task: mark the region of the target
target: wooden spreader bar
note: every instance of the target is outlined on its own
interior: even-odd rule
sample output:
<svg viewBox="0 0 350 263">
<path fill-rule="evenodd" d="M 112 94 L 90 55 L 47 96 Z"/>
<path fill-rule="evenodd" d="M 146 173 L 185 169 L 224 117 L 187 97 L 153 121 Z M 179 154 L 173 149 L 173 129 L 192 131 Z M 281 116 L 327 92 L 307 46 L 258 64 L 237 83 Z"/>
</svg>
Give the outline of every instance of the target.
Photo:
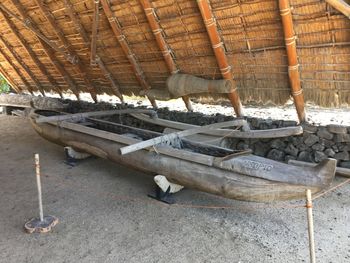
<svg viewBox="0 0 350 263">
<path fill-rule="evenodd" d="M 135 55 L 132 51 L 127 41 L 125 36 L 122 31 L 118 22 L 111 9 L 110 5 L 107 0 L 101 0 L 101 2 L 105 15 L 106 15 L 114 34 L 118 41 L 124 53 L 132 66 L 135 75 L 142 88 L 145 90 L 147 90 L 151 88 L 149 84 L 148 84 L 144 75 L 144 73 L 140 66 L 135 57 Z M 155 100 L 151 98 L 148 98 L 154 108 L 158 108 Z"/>
<path fill-rule="evenodd" d="M 293 20 L 289 0 L 279 0 L 279 6 L 280 12 L 283 28 L 288 61 L 288 73 L 291 91 L 298 116 L 299 122 L 304 122 L 306 118 L 305 110 L 304 105 L 304 100 L 303 91 L 301 87 L 300 78 L 299 67 L 296 46 L 296 37 L 294 31 Z"/>
<path fill-rule="evenodd" d="M 196 0 L 209 37 L 215 56 L 223 78 L 234 82 L 234 78 L 231 67 L 229 64 L 226 54 L 224 46 L 217 28 L 216 21 L 213 14 L 208 0 Z M 229 99 L 231 103 L 234 108 L 235 112 L 238 117 L 243 116 L 243 112 L 241 102 L 235 84 L 233 86 L 235 87 L 232 92 L 228 94 Z"/>
<path fill-rule="evenodd" d="M 91 65 L 96 65 L 96 57 L 97 43 L 97 39 L 99 20 L 99 8 L 100 0 L 94 0 L 94 8 L 93 19 L 92 28 L 91 47 L 91 54 L 90 61 Z"/>
</svg>

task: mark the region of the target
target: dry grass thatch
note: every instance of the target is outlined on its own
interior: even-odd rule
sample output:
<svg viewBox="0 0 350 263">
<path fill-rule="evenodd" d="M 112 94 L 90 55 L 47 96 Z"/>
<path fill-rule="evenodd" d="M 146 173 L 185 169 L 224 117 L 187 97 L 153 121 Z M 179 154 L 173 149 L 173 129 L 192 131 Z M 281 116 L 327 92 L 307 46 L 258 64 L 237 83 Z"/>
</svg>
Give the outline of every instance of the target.
<svg viewBox="0 0 350 263">
<path fill-rule="evenodd" d="M 110 80 L 98 66 L 90 66 L 90 46 L 94 5 L 94 0 L 6 0 L 0 2 L 12 12 L 23 19 L 31 19 L 33 25 L 48 39 L 64 52 L 56 51 L 49 47 L 17 19 L 1 11 L 0 16 L 0 72 L 21 90 L 68 91 L 87 91 L 99 93 L 116 94 L 110 81 L 114 81 L 122 93 L 128 95 L 138 92 L 141 88 L 131 64 L 113 33 L 109 21 L 101 7 L 97 43 L 97 52 L 111 76 Z M 240 97 L 243 102 L 253 101 L 264 102 L 268 101 L 278 104 L 286 102 L 290 97 L 287 56 L 278 4 L 277 0 L 211 0 L 210 4 L 236 80 Z M 306 101 L 310 101 L 322 106 L 337 106 L 350 103 L 350 20 L 322 0 L 291 0 L 294 28 L 297 38 L 297 48 L 301 81 Z M 210 79 L 219 79 L 221 75 L 196 0 L 153 0 L 152 3 L 165 39 L 177 66 L 182 72 Z M 147 84 L 152 88 L 164 88 L 166 79 L 170 74 L 145 15 L 144 10 L 139 0 L 109 0 L 111 9 Z M 88 37 L 84 39 L 69 15 L 65 2 L 72 4 L 74 14 Z M 63 52 L 77 54 L 81 63 L 80 67 L 69 62 Z M 38 1 L 46 7 L 56 24 L 54 29 L 38 5 Z M 58 36 L 58 32 L 62 32 L 66 43 Z"/>
</svg>

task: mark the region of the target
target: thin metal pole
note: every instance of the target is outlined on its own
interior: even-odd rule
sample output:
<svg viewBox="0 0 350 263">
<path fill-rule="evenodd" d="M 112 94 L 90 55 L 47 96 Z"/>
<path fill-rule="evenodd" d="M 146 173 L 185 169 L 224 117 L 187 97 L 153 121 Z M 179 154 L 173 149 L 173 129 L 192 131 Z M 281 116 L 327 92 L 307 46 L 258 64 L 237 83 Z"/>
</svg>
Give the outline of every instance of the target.
<svg viewBox="0 0 350 263">
<path fill-rule="evenodd" d="M 316 263 L 315 251 L 314 232 L 313 218 L 312 209 L 312 202 L 311 191 L 312 190 L 308 189 L 306 191 L 306 204 L 307 212 L 308 228 L 309 242 L 310 258 L 310 262 L 312 263 Z"/>
<path fill-rule="evenodd" d="M 40 169 L 39 154 L 35 154 L 35 163 L 36 173 L 36 177 L 38 192 L 39 207 L 40 217 L 40 221 L 43 221 L 43 214 L 42 197 L 41 183 L 40 174 Z"/>
</svg>

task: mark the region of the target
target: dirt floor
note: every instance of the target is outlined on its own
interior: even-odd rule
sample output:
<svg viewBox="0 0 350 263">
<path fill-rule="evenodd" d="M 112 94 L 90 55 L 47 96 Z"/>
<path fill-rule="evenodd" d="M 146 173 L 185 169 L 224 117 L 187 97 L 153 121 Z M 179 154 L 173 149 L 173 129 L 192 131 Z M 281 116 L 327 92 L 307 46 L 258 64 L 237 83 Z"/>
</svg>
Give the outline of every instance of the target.
<svg viewBox="0 0 350 263">
<path fill-rule="evenodd" d="M 178 205 L 170 206 L 159 203 L 146 197 L 153 189 L 153 178 L 102 159 L 90 158 L 71 168 L 64 163 L 63 148 L 46 141 L 37 135 L 24 118 L 0 115 L 0 262 L 177 262 L 309 262 L 306 216 L 306 209 L 292 207 L 304 202 L 284 203 L 264 205 L 228 200 L 204 193 L 185 189 L 176 196 Z M 314 201 L 316 255 L 319 262 L 350 262 L 350 186 L 349 184 Z M 50 234 L 25 234 L 22 225 L 29 219 L 38 214 L 36 185 L 34 173 L 33 158 L 34 153 L 39 153 L 41 158 L 44 205 L 45 214 L 53 214 L 61 220 Z M 229 209 L 213 209 L 222 206 L 232 207 Z M 197 205 L 210 206 L 213 208 L 198 208 Z M 336 183 L 344 182 L 344 178 L 337 178 Z"/>
</svg>

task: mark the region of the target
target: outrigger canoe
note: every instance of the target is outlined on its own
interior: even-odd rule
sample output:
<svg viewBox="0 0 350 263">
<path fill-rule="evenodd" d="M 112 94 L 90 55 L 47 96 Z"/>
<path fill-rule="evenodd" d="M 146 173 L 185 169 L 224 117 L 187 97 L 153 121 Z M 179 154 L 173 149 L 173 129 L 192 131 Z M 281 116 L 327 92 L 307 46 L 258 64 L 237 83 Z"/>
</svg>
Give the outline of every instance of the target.
<svg viewBox="0 0 350 263">
<path fill-rule="evenodd" d="M 304 197 L 306 189 L 310 189 L 314 194 L 329 187 L 334 177 L 336 168 L 336 160 L 328 159 L 323 161 L 315 167 L 298 167 L 253 155 L 248 153 L 192 141 L 184 138 L 190 134 L 207 130 L 215 130 L 235 124 L 234 121 L 226 125 L 217 124 L 182 131 L 165 135 L 160 132 L 160 127 L 148 125 L 146 129 L 137 124 L 140 120 L 129 121 L 125 124 L 122 120 L 126 118 L 133 118 L 129 113 L 136 114 L 129 110 L 118 112 L 119 123 L 96 118 L 97 115 L 88 117 L 82 114 L 80 118 L 69 118 L 56 111 L 38 110 L 33 110 L 29 116 L 33 127 L 41 136 L 50 141 L 63 146 L 70 146 L 79 151 L 84 152 L 155 175 L 164 175 L 172 182 L 190 188 L 232 199 L 259 202 L 266 202 L 299 199 Z"/>
</svg>

